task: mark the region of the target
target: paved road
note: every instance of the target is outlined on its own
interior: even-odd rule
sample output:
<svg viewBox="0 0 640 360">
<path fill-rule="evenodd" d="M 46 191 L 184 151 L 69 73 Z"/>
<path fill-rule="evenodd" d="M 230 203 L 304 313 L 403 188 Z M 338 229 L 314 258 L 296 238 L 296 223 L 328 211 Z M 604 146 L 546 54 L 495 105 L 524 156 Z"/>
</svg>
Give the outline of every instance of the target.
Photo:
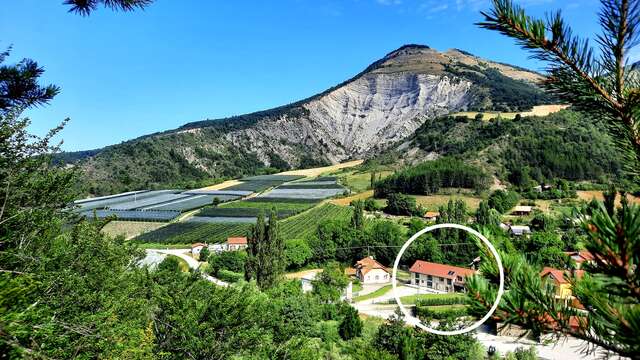
<svg viewBox="0 0 640 360">
<path fill-rule="evenodd" d="M 147 256 L 142 260 L 141 264 L 153 266 L 156 265 L 162 261 L 166 255 L 173 255 L 178 257 L 186 261 L 190 269 L 197 270 L 201 264 L 199 262 L 189 255 L 190 249 L 147 249 L 146 252 Z M 217 285 L 222 286 L 228 286 L 228 283 L 204 273 L 201 276 L 205 279 Z"/>
</svg>

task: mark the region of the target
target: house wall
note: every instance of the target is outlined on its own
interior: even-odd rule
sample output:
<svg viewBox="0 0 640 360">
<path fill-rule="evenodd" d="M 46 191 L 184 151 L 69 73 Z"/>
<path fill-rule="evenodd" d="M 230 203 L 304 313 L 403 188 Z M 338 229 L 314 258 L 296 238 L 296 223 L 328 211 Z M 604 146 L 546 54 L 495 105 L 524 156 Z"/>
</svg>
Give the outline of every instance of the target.
<svg viewBox="0 0 640 360">
<path fill-rule="evenodd" d="M 414 285 L 431 289 L 444 292 L 454 292 L 454 281 L 451 279 L 428 275 L 416 273 L 411 272 L 411 284 Z"/>
<path fill-rule="evenodd" d="M 373 284 L 388 283 L 391 279 L 391 275 L 385 271 L 381 269 L 373 269 L 368 272 L 363 277 L 360 273 L 358 277 L 363 284 Z"/>
</svg>

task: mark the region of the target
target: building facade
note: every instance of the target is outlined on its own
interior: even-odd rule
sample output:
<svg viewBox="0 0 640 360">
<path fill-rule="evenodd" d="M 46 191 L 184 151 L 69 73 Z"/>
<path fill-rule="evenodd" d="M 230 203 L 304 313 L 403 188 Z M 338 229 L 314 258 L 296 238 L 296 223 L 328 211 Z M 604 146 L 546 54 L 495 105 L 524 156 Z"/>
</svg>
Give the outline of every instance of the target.
<svg viewBox="0 0 640 360">
<path fill-rule="evenodd" d="M 461 292 L 466 291 L 465 284 L 465 276 L 469 276 L 474 274 L 476 270 L 465 268 L 417 260 L 410 269 L 411 279 L 411 284 L 418 287 L 432 290 L 436 292 L 448 293 L 455 292 Z"/>
</svg>

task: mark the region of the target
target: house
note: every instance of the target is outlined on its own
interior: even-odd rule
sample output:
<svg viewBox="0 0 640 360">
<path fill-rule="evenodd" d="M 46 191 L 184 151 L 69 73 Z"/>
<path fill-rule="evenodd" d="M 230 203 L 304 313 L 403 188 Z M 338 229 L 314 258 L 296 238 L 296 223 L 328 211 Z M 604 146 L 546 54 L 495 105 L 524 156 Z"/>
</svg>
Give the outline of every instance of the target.
<svg viewBox="0 0 640 360">
<path fill-rule="evenodd" d="M 509 230 L 510 234 L 516 236 L 520 236 L 527 235 L 531 233 L 530 227 L 525 225 L 510 225 Z"/>
<path fill-rule="evenodd" d="M 448 265 L 417 260 L 409 270 L 411 274 L 411 284 L 419 287 L 423 287 L 437 291 L 449 293 L 459 291 L 465 291 L 465 276 L 469 276 L 475 274 L 475 270 L 471 269 Z"/>
<path fill-rule="evenodd" d="M 199 256 L 200 253 L 203 248 L 207 247 L 207 244 L 203 243 L 195 243 L 191 245 L 191 251 L 192 255 L 197 256 Z"/>
<path fill-rule="evenodd" d="M 247 237 L 228 237 L 226 243 L 227 247 L 227 251 L 233 251 L 245 249 L 248 247 L 247 241 Z"/>
<path fill-rule="evenodd" d="M 516 206 L 511 213 L 512 215 L 521 216 L 526 216 L 531 214 L 533 210 L 533 207 L 531 206 L 526 206 L 518 205 L 520 206 Z"/>
<path fill-rule="evenodd" d="M 572 298 L 571 282 L 568 280 L 572 275 L 578 278 L 583 277 L 584 271 L 580 270 L 576 270 L 573 274 L 566 270 L 562 270 L 549 267 L 544 267 L 540 274 L 543 279 L 547 279 L 552 282 L 556 290 L 556 297 L 562 299 L 568 299 Z"/>
<path fill-rule="evenodd" d="M 390 273 L 387 268 L 375 260 L 370 255 L 356 262 L 354 267 L 355 271 L 355 277 L 359 279 L 362 284 L 379 284 L 386 283 L 390 282 L 391 278 Z"/>
<path fill-rule="evenodd" d="M 565 254 L 573 259 L 576 264 L 577 268 L 580 269 L 584 263 L 593 263 L 595 260 L 594 256 L 589 251 L 585 250 L 580 250 L 582 251 L 574 251 L 564 252 Z"/>
<path fill-rule="evenodd" d="M 440 217 L 440 213 L 435 211 L 427 211 L 424 215 L 424 217 L 427 221 L 434 222 Z"/>
</svg>

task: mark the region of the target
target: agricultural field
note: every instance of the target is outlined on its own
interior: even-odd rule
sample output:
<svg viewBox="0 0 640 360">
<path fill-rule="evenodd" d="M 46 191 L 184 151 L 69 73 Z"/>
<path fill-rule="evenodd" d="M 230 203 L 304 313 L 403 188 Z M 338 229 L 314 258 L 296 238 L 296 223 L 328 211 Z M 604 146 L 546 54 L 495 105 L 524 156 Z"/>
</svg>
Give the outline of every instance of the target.
<svg viewBox="0 0 640 360">
<path fill-rule="evenodd" d="M 275 187 L 289 181 L 297 180 L 303 178 L 303 176 L 293 175 L 262 175 L 244 178 L 243 178 L 240 183 L 223 189 L 224 191 L 233 190 L 246 191 L 257 192 L 261 192 L 272 187 Z"/>
<path fill-rule="evenodd" d="M 148 210 L 152 209 L 157 210 L 165 210 L 186 211 L 196 209 L 208 205 L 212 204 L 213 198 L 218 198 L 219 201 L 223 202 L 237 199 L 237 196 L 223 195 L 218 196 L 206 195 L 194 195 L 186 198 L 182 198 L 174 201 L 169 202 L 151 206 L 144 208 L 144 210 Z"/>
<path fill-rule="evenodd" d="M 269 210 L 261 208 L 225 207 L 208 207 L 199 211 L 196 215 L 196 217 L 232 217 L 230 218 L 239 217 L 257 217 L 261 213 L 267 216 Z M 277 207 L 276 211 L 278 218 L 285 218 L 296 214 L 301 211 L 291 210 L 285 210 Z M 277 202 L 272 205 L 277 205 Z"/>
<path fill-rule="evenodd" d="M 226 241 L 227 237 L 241 236 L 245 236 L 251 227 L 250 223 L 215 223 L 193 222 L 182 222 L 180 223 L 173 223 L 150 232 L 141 235 L 131 240 L 140 243 L 175 244 L 189 244 L 198 242 L 213 243 L 220 243 Z"/>
<path fill-rule="evenodd" d="M 146 211 L 136 210 L 93 210 L 91 211 L 87 211 L 80 213 L 80 215 L 89 219 L 96 217 L 99 219 L 103 219 L 109 217 L 114 216 L 119 220 L 142 221 L 147 221 L 164 222 L 172 220 L 182 213 L 179 211 L 172 211 L 150 210 Z"/>
<path fill-rule="evenodd" d="M 318 224 L 326 220 L 348 220 L 351 216 L 353 210 L 349 207 L 343 207 L 331 204 L 326 204 L 313 208 L 298 215 L 285 219 L 279 223 L 280 231 L 281 236 L 286 240 L 300 238 L 305 238 L 315 233 L 317 229 Z"/>
<path fill-rule="evenodd" d="M 125 221 L 116 221 L 118 220 L 110 222 L 101 229 L 102 233 L 106 234 L 113 237 L 123 235 L 125 239 L 129 239 L 140 235 L 147 232 L 153 231 L 165 225 L 164 223 L 156 222 Z"/>
<path fill-rule="evenodd" d="M 283 210 L 299 212 L 306 210 L 315 205 L 318 201 L 291 201 L 291 199 L 263 198 L 256 197 L 256 198 L 222 204 L 218 207 L 223 208 L 263 209 L 265 212 L 275 207 L 278 210 Z"/>
</svg>

